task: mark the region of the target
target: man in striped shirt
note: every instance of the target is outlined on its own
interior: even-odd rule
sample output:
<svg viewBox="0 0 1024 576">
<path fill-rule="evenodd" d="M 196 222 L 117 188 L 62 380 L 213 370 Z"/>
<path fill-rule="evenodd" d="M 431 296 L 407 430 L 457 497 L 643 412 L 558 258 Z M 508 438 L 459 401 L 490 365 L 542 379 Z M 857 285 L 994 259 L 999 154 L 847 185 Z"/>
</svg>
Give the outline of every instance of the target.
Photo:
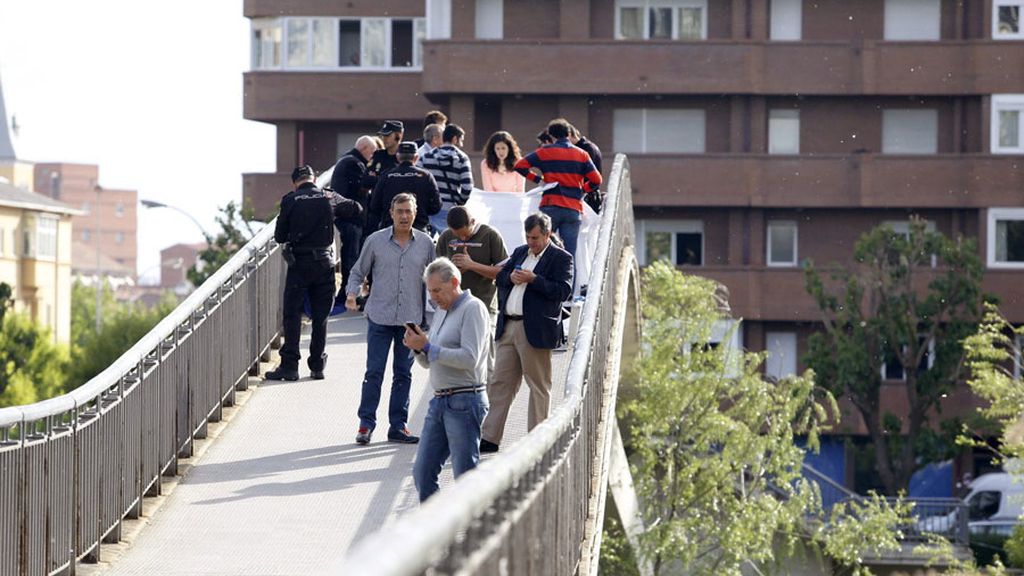
<svg viewBox="0 0 1024 576">
<path fill-rule="evenodd" d="M 552 228 L 563 241 L 565 250 L 575 257 L 577 242 L 583 214 L 582 199 L 584 194 L 597 190 L 603 180 L 588 153 L 569 142 L 570 127 L 564 119 L 557 119 L 548 124 L 547 132 L 556 142 L 542 147 L 520 159 L 514 166 L 515 170 L 534 183 L 546 182 L 553 185 L 543 192 L 539 210 L 552 219 Z M 539 171 L 541 175 L 537 175 L 532 169 Z"/>
<path fill-rule="evenodd" d="M 449 124 L 444 128 L 442 145 L 426 153 L 422 160 L 422 167 L 433 174 L 441 196 L 442 204 L 441 211 L 430 217 L 430 224 L 438 234 L 447 228 L 447 212 L 454 206 L 463 206 L 466 202 L 474 186 L 471 165 L 468 155 L 460 149 L 463 145 L 465 131 L 456 124 Z"/>
</svg>

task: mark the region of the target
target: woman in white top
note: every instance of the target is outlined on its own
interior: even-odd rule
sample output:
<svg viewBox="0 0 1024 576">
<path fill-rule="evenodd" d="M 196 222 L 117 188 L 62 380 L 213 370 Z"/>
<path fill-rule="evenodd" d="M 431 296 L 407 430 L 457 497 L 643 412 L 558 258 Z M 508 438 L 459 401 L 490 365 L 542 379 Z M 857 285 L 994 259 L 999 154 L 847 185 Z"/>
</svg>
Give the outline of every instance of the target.
<svg viewBox="0 0 1024 576">
<path fill-rule="evenodd" d="M 515 192 L 522 193 L 525 189 L 525 178 L 513 170 L 514 165 L 521 157 L 520 149 L 511 134 L 505 131 L 498 131 L 491 135 L 485 146 L 484 152 L 486 157 L 481 161 L 482 189 L 487 191 L 502 192 Z"/>
</svg>

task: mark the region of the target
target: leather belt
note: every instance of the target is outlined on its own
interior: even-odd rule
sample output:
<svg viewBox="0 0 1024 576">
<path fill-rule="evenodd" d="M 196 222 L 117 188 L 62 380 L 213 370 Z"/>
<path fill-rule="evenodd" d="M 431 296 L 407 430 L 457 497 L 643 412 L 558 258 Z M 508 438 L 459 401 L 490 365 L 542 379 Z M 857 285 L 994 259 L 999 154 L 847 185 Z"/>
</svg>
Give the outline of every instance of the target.
<svg viewBox="0 0 1024 576">
<path fill-rule="evenodd" d="M 457 394 L 466 393 L 472 393 L 481 392 L 486 390 L 486 386 L 482 385 L 476 386 L 469 386 L 450 388 L 434 391 L 435 397 L 445 397 Z"/>
<path fill-rule="evenodd" d="M 508 321 L 521 321 L 525 318 L 524 317 L 520 315 L 513 315 L 505 314 L 504 316 L 507 322 Z"/>
</svg>

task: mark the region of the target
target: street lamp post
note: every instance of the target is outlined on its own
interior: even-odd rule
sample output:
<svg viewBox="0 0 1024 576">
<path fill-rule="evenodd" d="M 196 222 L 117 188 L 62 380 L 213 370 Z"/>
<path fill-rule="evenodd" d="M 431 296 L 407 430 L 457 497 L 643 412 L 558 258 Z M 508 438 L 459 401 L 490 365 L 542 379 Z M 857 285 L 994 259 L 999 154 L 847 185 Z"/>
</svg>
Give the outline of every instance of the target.
<svg viewBox="0 0 1024 576">
<path fill-rule="evenodd" d="M 196 218 L 189 213 L 177 207 L 153 200 L 141 199 L 140 202 L 145 208 L 165 208 L 173 210 L 185 216 L 191 220 L 205 237 L 207 237 L 207 233 L 206 231 Z"/>
</svg>

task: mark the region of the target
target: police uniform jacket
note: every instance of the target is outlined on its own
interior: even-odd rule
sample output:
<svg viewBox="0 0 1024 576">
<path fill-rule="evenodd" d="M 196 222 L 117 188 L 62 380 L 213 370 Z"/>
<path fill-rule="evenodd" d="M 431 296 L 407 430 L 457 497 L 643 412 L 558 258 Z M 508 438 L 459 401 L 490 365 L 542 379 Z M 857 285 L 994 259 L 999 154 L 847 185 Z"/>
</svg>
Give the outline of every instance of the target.
<svg viewBox="0 0 1024 576">
<path fill-rule="evenodd" d="M 331 258 L 333 253 L 334 230 L 332 222 L 336 219 L 345 219 L 357 217 L 361 214 L 362 208 L 358 203 L 333 192 L 321 190 L 312 183 L 304 183 L 294 191 L 287 194 L 281 199 L 281 210 L 276 223 L 274 238 L 279 243 L 288 242 L 297 260 L 310 255 L 319 260 L 324 257 Z"/>
<path fill-rule="evenodd" d="M 363 156 L 357 149 L 353 148 L 340 158 L 334 168 L 331 180 L 331 188 L 343 197 L 354 201 L 360 204 L 362 208 L 362 212 L 359 216 L 345 220 L 338 220 L 338 222 L 347 222 L 361 226 L 365 226 L 366 212 L 368 211 L 369 191 L 364 185 L 364 180 L 367 175 L 367 163 Z"/>
<path fill-rule="evenodd" d="M 384 173 L 394 168 L 398 165 L 397 154 L 389 154 L 386 148 L 376 150 L 372 156 L 367 166 L 367 174 L 364 179 L 363 186 L 372 190 L 376 185 Z"/>
<path fill-rule="evenodd" d="M 412 193 L 416 199 L 417 210 L 413 227 L 424 232 L 431 216 L 440 212 L 442 206 L 437 184 L 432 174 L 426 170 L 413 166 L 410 162 L 405 162 L 381 176 L 370 197 L 370 207 L 367 225 L 371 232 L 393 225 L 390 210 L 392 198 L 403 192 Z"/>
</svg>

